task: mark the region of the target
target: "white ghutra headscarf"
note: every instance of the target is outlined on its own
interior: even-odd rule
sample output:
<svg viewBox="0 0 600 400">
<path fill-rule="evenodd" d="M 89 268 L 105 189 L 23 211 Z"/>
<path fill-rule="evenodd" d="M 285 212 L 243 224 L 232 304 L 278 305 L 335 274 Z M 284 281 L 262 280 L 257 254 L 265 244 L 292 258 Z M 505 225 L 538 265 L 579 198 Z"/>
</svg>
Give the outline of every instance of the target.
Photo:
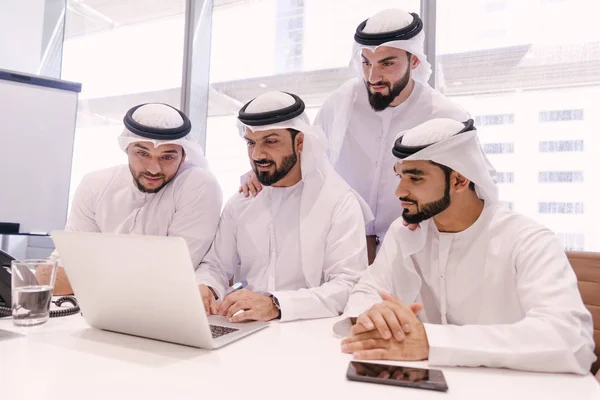
<svg viewBox="0 0 600 400">
<path fill-rule="evenodd" d="M 427 84 L 432 71 L 431 67 L 424 52 L 424 38 L 423 23 L 418 14 L 410 13 L 400 9 L 386 9 L 376 14 L 359 25 L 354 36 L 354 43 L 351 64 L 355 69 L 362 80 L 363 78 L 361 53 L 363 49 L 368 49 L 374 52 L 378 47 L 385 46 L 404 50 L 418 57 L 420 64 L 412 72 L 412 77 L 415 81 Z"/>
<path fill-rule="evenodd" d="M 498 189 L 489 171 L 489 163 L 482 149 L 472 120 L 461 122 L 446 118 L 437 118 L 428 121 L 396 136 L 394 147 L 392 151 L 394 155 L 402 161 L 419 160 L 432 161 L 450 168 L 462 175 L 474 183 L 479 198 L 485 200 L 487 204 L 499 202 Z"/>
<path fill-rule="evenodd" d="M 208 164 L 204 156 L 204 152 L 200 144 L 189 137 L 191 129 L 191 123 L 189 119 L 184 113 L 169 105 L 160 103 L 149 103 L 136 106 L 128 111 L 123 120 L 125 127 L 122 133 L 118 138 L 118 143 L 122 150 L 126 152 L 129 145 L 138 142 L 152 142 L 155 147 L 166 144 L 173 144 L 182 146 L 186 154 L 186 161 L 195 166 L 208 169 Z"/>
</svg>

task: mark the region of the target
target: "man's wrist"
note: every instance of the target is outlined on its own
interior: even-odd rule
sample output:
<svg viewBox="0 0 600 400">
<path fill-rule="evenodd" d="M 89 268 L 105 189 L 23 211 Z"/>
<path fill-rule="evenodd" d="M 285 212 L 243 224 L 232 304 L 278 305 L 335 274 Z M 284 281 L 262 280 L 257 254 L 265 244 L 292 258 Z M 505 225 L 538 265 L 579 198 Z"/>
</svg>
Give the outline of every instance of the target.
<svg viewBox="0 0 600 400">
<path fill-rule="evenodd" d="M 424 339 L 423 358 L 421 359 L 428 360 L 429 358 L 430 347 L 429 343 L 426 330 L 424 326 L 421 322 L 419 322 L 418 327 L 419 330 L 421 330 Z"/>
<path fill-rule="evenodd" d="M 278 300 L 275 296 L 271 295 L 269 297 L 272 303 L 272 308 L 275 316 L 274 319 L 281 319 L 281 308 Z"/>
</svg>

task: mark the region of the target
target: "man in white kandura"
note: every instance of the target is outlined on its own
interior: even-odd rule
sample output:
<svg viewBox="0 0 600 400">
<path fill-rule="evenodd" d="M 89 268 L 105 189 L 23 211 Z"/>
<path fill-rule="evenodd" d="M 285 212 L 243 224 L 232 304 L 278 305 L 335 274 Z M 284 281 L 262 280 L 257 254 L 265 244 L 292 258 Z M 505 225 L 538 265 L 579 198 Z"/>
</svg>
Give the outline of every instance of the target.
<svg viewBox="0 0 600 400">
<path fill-rule="evenodd" d="M 191 122 L 184 113 L 166 104 L 151 103 L 139 105 L 129 110 L 124 118 L 125 129 L 118 139 L 121 149 L 127 153 L 129 163 L 89 173 L 82 180 L 75 193 L 65 229 L 69 231 L 102 232 L 182 237 L 186 240 L 194 267 L 198 266 L 210 247 L 217 228 L 222 202 L 222 194 L 219 184 L 209 170 L 200 145 L 189 137 Z M 64 271 L 60 267 L 54 294 L 67 294 L 72 292 Z"/>
<path fill-rule="evenodd" d="M 395 194 L 402 204 L 404 220 L 421 225 L 414 233 L 404 227 L 401 218 L 392 224 L 374 263 L 353 290 L 344 314 L 357 318 L 351 337 L 342 341 L 342 350 L 362 359 L 416 360 L 428 359 L 431 366 L 484 366 L 548 372 L 588 373 L 595 358 L 591 316 L 582 301 L 575 275 L 562 247 L 553 233 L 528 217 L 504 209 L 498 200 L 497 188 L 489 175 L 472 122 L 463 123 L 448 119 L 433 119 L 399 135 L 394 145 L 395 171 L 401 178 Z"/>
<path fill-rule="evenodd" d="M 359 24 L 355 32 L 351 66 L 358 76 L 345 83 L 326 99 L 315 120 L 314 124 L 322 128 L 328 139 L 328 157 L 335 169 L 346 181 L 369 205 L 376 219 L 366 226 L 369 262 L 373 261 L 380 241 L 385 235 L 391 223 L 400 216 L 401 211 L 393 195 L 397 182 L 393 171 L 394 159 L 389 151 L 397 133 L 411 128 L 432 118 L 445 117 L 463 121 L 469 119 L 469 115 L 463 108 L 432 88 L 427 83 L 431 73 L 431 67 L 424 53 L 424 34 L 422 21 L 416 13 L 409 13 L 400 9 L 386 9 Z M 250 178 L 244 189 L 256 192 L 258 184 Z"/>
<path fill-rule="evenodd" d="M 365 219 L 359 199 L 343 179 L 338 176 L 326 159 L 325 150 L 326 143 L 321 130 L 309 125 L 303 101 L 295 95 L 282 92 L 270 92 L 260 96 L 246 104 L 239 113 L 242 134 L 247 143 L 250 163 L 258 178 L 265 187 L 256 197 L 247 197 L 237 193 L 225 206 L 213 245 L 196 273 L 207 311 L 228 316 L 232 321 L 253 320 L 266 321 L 279 318 L 283 321 L 337 316 L 343 311 L 351 289 L 367 266 L 367 257 L 364 236 Z M 247 284 L 246 288 L 226 295 L 228 284 L 235 274 L 237 281 Z"/>
</svg>

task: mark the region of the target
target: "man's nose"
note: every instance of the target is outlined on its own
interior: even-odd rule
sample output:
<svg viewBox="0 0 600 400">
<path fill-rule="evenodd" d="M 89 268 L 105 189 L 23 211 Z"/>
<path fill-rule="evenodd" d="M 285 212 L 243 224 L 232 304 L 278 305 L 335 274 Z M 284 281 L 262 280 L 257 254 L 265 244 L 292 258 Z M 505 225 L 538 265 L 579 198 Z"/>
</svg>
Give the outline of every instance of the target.
<svg viewBox="0 0 600 400">
<path fill-rule="evenodd" d="M 159 162 L 157 161 L 159 160 L 152 160 L 147 164 L 146 169 L 149 173 L 155 175 L 161 172 L 161 167 Z"/>
</svg>

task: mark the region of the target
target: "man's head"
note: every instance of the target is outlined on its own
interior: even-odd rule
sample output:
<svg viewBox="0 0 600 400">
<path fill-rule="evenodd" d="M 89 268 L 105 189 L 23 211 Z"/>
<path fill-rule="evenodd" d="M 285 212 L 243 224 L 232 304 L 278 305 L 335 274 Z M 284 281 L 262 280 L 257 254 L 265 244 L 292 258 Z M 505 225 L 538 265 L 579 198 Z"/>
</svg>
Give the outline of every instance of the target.
<svg viewBox="0 0 600 400">
<path fill-rule="evenodd" d="M 173 144 L 164 144 L 157 147 L 151 142 L 137 142 L 129 145 L 127 149 L 130 170 L 137 188 L 142 192 L 147 193 L 155 193 L 159 191 L 174 178 L 186 157 L 182 146 Z"/>
<path fill-rule="evenodd" d="M 155 193 L 159 191 L 173 179 L 181 166 L 191 153 L 192 157 L 192 164 L 202 167 L 204 162 L 203 151 L 198 143 L 185 138 L 191 130 L 191 123 L 185 114 L 169 105 L 157 103 L 148 103 L 131 108 L 124 117 L 125 128 L 119 139 L 120 146 L 128 154 L 129 166 L 135 184 L 139 190 L 145 193 Z"/>
<path fill-rule="evenodd" d="M 260 95 L 243 106 L 239 112 L 238 119 L 243 129 L 243 138 L 247 141 L 249 161 L 261 185 L 284 187 L 291 186 L 297 183 L 302 179 L 301 160 L 301 153 L 304 149 L 305 132 L 310 137 L 314 148 L 320 139 L 314 129 L 310 126 L 308 118 L 304 112 L 305 106 L 303 101 L 296 95 L 289 93 L 277 91 L 273 91 Z"/>
<path fill-rule="evenodd" d="M 420 63 L 419 59 L 415 56 L 404 50 L 396 48 L 384 46 L 380 46 L 374 51 L 367 49 L 363 49 L 361 55 L 363 76 L 365 84 L 367 88 L 369 102 L 372 108 L 376 111 L 381 111 L 387 108 L 401 93 L 407 87 L 411 80 L 411 73 Z"/>
<path fill-rule="evenodd" d="M 403 210 L 403 218 L 410 223 L 418 223 L 437 216 L 436 225 L 443 219 L 445 226 L 470 215 L 481 203 L 481 199 L 491 203 L 498 202 L 498 191 L 489 172 L 489 165 L 479 143 L 473 121 L 461 122 L 445 118 L 437 118 L 425 122 L 397 136 L 392 152 L 398 160 L 394 167 L 394 172 L 401 178 L 395 194 L 401 202 Z"/>
<path fill-rule="evenodd" d="M 380 12 L 359 24 L 355 32 L 354 56 L 353 63 L 359 69 L 368 91 L 369 101 L 374 110 L 381 111 L 392 104 L 406 88 L 406 93 L 410 93 L 413 79 L 423 83 L 427 81 L 431 72 L 431 68 L 424 55 L 424 42 L 423 23 L 417 14 L 398 9 L 388 9 Z"/>
<path fill-rule="evenodd" d="M 474 184 L 465 177 L 448 167 L 431 161 L 418 160 L 416 161 L 398 161 L 394 167 L 395 173 L 401 178 L 395 194 L 401 202 L 403 210 L 402 216 L 407 223 L 416 224 L 433 217 L 447 210 L 452 205 L 452 200 L 458 196 L 476 196 Z"/>
<path fill-rule="evenodd" d="M 247 143 L 248 153 L 252 168 L 261 184 L 267 186 L 288 186 L 289 181 L 295 181 L 293 177 L 297 177 L 300 173 L 299 153 L 303 150 L 304 137 L 303 133 L 293 129 L 274 129 L 262 131 L 253 131 L 247 128 L 244 137 Z M 293 179 L 285 179 L 289 177 Z"/>
</svg>

